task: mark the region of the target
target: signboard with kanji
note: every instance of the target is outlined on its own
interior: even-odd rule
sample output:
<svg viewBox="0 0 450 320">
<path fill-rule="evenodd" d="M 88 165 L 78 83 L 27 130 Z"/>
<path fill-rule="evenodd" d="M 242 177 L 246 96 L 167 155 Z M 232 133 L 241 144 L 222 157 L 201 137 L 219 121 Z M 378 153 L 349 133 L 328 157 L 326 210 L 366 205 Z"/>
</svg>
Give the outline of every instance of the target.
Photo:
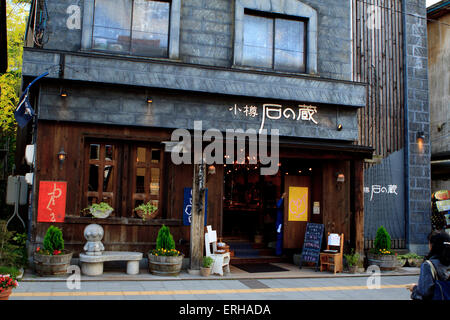
<svg viewBox="0 0 450 320">
<path fill-rule="evenodd" d="M 39 187 L 38 213 L 37 218 L 37 222 L 64 222 L 65 212 L 66 206 L 67 182 L 51 181 L 41 181 Z"/>
</svg>

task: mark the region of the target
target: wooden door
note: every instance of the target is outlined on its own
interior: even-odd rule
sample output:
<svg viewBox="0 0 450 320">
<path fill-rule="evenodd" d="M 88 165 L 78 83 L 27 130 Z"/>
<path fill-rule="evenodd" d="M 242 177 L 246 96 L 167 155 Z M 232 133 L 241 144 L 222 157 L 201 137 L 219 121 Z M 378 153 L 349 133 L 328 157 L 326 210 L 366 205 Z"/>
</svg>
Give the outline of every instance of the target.
<svg viewBox="0 0 450 320">
<path fill-rule="evenodd" d="M 287 249 L 302 248 L 306 229 L 307 222 L 310 220 L 312 204 L 311 201 L 311 178 L 307 176 L 291 176 L 285 175 L 284 190 L 286 194 L 284 205 L 284 220 L 283 243 L 283 248 Z M 298 208 L 303 208 L 300 210 L 307 210 L 302 215 L 306 221 L 292 221 L 296 219 L 295 215 L 289 214 L 289 210 L 294 211 Z M 292 198 L 297 190 L 301 191 L 304 196 L 303 198 Z M 304 194 L 305 189 L 293 189 L 294 188 L 307 188 L 307 195 Z M 291 193 L 291 199 L 289 199 Z"/>
</svg>

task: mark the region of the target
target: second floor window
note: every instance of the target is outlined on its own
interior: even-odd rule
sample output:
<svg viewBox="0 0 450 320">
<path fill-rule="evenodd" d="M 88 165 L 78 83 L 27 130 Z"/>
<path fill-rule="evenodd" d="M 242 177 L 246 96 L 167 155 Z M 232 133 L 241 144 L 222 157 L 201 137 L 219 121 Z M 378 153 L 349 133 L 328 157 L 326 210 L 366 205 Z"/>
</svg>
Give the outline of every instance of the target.
<svg viewBox="0 0 450 320">
<path fill-rule="evenodd" d="M 251 12 L 245 12 L 243 26 L 243 47 L 242 64 L 246 66 L 284 71 L 297 72 L 305 72 L 306 68 L 305 35 L 305 22 L 301 20 L 283 16 L 266 14 L 262 14 Z"/>
<path fill-rule="evenodd" d="M 95 0 L 93 28 L 92 33 L 92 48 L 96 50 L 115 52 L 134 55 L 157 57 L 167 57 L 169 44 L 169 31 L 170 1 L 130 0 Z"/>
</svg>

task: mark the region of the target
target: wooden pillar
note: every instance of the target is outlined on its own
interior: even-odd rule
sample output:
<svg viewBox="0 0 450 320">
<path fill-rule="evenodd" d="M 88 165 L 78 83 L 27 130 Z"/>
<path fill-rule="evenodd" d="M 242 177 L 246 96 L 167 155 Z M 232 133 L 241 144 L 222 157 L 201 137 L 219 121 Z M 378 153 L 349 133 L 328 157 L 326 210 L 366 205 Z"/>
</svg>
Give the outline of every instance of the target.
<svg viewBox="0 0 450 320">
<path fill-rule="evenodd" d="M 359 159 L 354 162 L 355 177 L 354 188 L 355 210 L 355 247 L 356 245 L 355 251 L 362 254 L 364 250 L 364 179 L 363 160 Z"/>
<path fill-rule="evenodd" d="M 192 191 L 192 208 L 190 234 L 190 264 L 189 273 L 195 274 L 200 272 L 200 268 L 202 264 L 204 245 L 204 210 L 205 202 L 204 181 L 206 167 L 203 165 L 194 164 L 193 186 Z"/>
</svg>

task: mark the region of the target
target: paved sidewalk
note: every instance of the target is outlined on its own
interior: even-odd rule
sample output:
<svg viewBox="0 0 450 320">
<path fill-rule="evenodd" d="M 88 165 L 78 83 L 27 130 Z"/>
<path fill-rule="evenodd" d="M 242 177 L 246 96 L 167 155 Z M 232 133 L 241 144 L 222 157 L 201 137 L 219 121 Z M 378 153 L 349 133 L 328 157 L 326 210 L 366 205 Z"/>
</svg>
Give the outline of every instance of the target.
<svg viewBox="0 0 450 320">
<path fill-rule="evenodd" d="M 316 272 L 314 268 L 310 267 L 304 267 L 301 269 L 296 265 L 289 263 L 271 263 L 277 266 L 287 269 L 288 271 L 279 272 L 251 273 L 244 271 L 233 265 L 230 266 L 230 274 L 224 274 L 224 276 L 216 275 L 212 275 L 206 278 L 200 275 L 195 275 L 189 274 L 186 270 L 182 270 L 178 276 L 172 276 L 166 277 L 150 274 L 147 269 L 140 269 L 140 274 L 136 275 L 128 275 L 123 271 L 105 271 L 103 275 L 99 276 L 87 276 L 81 275 L 81 281 L 155 281 L 168 280 L 172 281 L 177 280 L 210 280 L 215 279 L 219 280 L 246 279 L 299 278 L 335 278 L 358 277 L 368 277 L 367 273 L 348 274 L 347 272 L 334 274 L 330 272 Z M 420 274 L 420 268 L 401 268 L 394 271 L 382 271 L 381 275 L 398 276 L 412 276 Z M 37 281 L 41 282 L 50 281 L 65 281 L 66 277 L 40 277 L 36 275 L 28 269 L 24 276 L 23 281 Z"/>
<path fill-rule="evenodd" d="M 224 300 L 365 300 L 409 300 L 410 294 L 405 288 L 406 284 L 417 283 L 420 268 L 404 268 L 394 271 L 381 272 L 379 289 L 369 289 L 368 284 L 373 277 L 367 273 L 355 274 L 343 273 L 335 275 L 329 272 L 315 272 L 314 268 L 304 267 L 300 269 L 296 265 L 285 263 L 275 263 L 279 266 L 289 270 L 284 272 L 250 273 L 244 271 L 232 265 L 229 275 L 204 277 L 190 274 L 183 270 L 177 277 L 163 277 L 149 274 L 147 270 L 141 269 L 139 275 L 128 275 L 123 272 L 106 272 L 101 276 L 95 277 L 81 276 L 80 288 L 71 290 L 66 283 L 70 276 L 52 277 L 39 277 L 29 271 L 25 273 L 24 278 L 20 283 L 18 288 L 14 290 L 10 300 Z"/>
<path fill-rule="evenodd" d="M 410 300 L 410 294 L 406 289 L 406 284 L 417 282 L 418 276 L 380 276 L 380 289 L 369 289 L 367 281 L 368 277 L 357 277 L 269 279 L 216 280 L 210 279 L 206 280 L 152 281 L 81 281 L 80 289 L 70 290 L 64 281 L 23 281 L 14 291 L 9 300 L 239 300 L 243 301 L 248 300 Z"/>
</svg>

